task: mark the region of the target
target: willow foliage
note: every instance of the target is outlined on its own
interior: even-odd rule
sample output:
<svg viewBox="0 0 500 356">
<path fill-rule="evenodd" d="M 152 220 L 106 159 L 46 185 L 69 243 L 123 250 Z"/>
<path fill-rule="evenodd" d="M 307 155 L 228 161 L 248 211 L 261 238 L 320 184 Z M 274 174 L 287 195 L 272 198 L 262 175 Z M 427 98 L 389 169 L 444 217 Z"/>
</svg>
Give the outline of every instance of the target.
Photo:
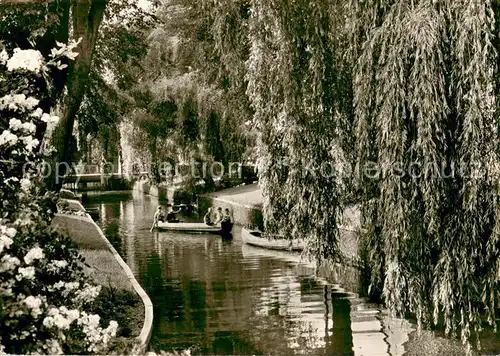
<svg viewBox="0 0 500 356">
<path fill-rule="evenodd" d="M 280 232 L 291 238 L 306 238 L 311 253 L 318 258 L 337 257 L 338 233 L 337 223 L 342 209 L 343 183 L 340 171 L 345 162 L 339 130 L 346 118 L 344 104 L 349 99 L 342 95 L 341 81 L 345 79 L 338 63 L 342 56 L 342 44 L 339 38 L 344 22 L 343 10 L 336 2 L 324 1 L 252 0 L 249 34 L 250 42 L 250 57 L 247 63 L 248 95 L 255 113 L 254 122 L 258 131 L 259 180 L 263 190 L 265 225 L 268 230 Z"/>
<path fill-rule="evenodd" d="M 447 333 L 459 333 L 464 344 L 481 328 L 480 315 L 485 312 L 489 322 L 495 325 L 495 312 L 499 307 L 500 245 L 500 222 L 497 90 L 498 82 L 498 49 L 494 41 L 498 32 L 493 5 L 488 1 L 442 0 L 370 1 L 351 1 L 351 24 L 354 54 L 358 58 L 355 70 L 354 89 L 355 114 L 357 119 L 358 157 L 361 169 L 374 160 L 380 169 L 380 175 L 369 178 L 362 173 L 360 182 L 365 194 L 364 213 L 368 230 L 366 238 L 370 246 L 373 286 L 382 289 L 388 307 L 399 314 L 414 313 L 420 323 L 444 323 Z"/>
</svg>

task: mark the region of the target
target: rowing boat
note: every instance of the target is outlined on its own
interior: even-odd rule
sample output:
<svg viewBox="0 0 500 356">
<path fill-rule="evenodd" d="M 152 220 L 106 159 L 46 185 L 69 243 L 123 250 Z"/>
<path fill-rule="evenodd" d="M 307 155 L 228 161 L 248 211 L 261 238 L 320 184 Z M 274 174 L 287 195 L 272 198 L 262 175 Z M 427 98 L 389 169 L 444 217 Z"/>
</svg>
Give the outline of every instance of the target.
<svg viewBox="0 0 500 356">
<path fill-rule="evenodd" d="M 188 222 L 178 222 L 174 223 L 166 222 L 158 222 L 156 228 L 159 230 L 179 232 L 187 233 L 204 234 L 227 234 L 231 232 L 233 224 L 231 223 L 222 223 L 222 226 L 209 226 L 204 223 Z"/>
<path fill-rule="evenodd" d="M 308 268 L 315 268 L 316 266 L 315 262 L 308 259 L 301 254 L 294 251 L 277 250 L 273 250 L 266 248 L 262 248 L 243 243 L 241 248 L 242 250 L 242 254 L 244 258 L 269 258 L 276 259 L 287 262 L 292 262 Z"/>
<path fill-rule="evenodd" d="M 304 242 L 295 240 L 289 240 L 279 236 L 274 236 L 267 234 L 254 230 L 250 230 L 243 228 L 241 234 L 243 242 L 250 245 L 274 250 L 298 251 L 302 251 L 304 248 Z"/>
</svg>

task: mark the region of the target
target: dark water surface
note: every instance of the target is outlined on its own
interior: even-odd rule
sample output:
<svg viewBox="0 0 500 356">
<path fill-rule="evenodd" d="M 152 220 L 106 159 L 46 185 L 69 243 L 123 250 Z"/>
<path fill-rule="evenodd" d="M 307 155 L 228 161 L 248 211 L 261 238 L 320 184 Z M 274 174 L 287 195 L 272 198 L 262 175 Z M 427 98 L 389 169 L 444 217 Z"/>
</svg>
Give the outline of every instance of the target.
<svg viewBox="0 0 500 356">
<path fill-rule="evenodd" d="M 233 241 L 223 241 L 219 236 L 187 235 L 163 232 L 150 233 L 152 216 L 159 202 L 156 198 L 135 193 L 131 199 L 102 202 L 89 202 L 88 207 L 98 208 L 100 212 L 98 223 L 129 266 L 152 300 L 154 307 L 154 324 L 150 348 L 154 350 L 191 349 L 192 353 L 212 354 L 335 355 L 462 355 L 466 352 L 459 343 L 435 336 L 432 332 L 417 333 L 414 326 L 407 321 L 389 318 L 383 309 L 367 302 L 350 291 L 357 280 L 345 280 L 349 273 L 340 274 L 335 283 L 314 276 L 314 267 L 300 261 L 300 256 L 290 253 L 277 253 L 242 244 L 239 228 L 235 228 Z M 495 355 L 500 352 L 497 335 L 490 335 L 485 343 L 486 354 Z"/>
</svg>

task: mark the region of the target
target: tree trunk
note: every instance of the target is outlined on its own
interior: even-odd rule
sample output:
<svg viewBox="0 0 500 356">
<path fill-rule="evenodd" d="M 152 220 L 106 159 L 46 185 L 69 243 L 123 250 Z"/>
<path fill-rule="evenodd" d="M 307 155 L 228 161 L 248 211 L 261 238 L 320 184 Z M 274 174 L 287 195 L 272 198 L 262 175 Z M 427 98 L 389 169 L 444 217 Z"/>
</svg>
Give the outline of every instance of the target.
<svg viewBox="0 0 500 356">
<path fill-rule="evenodd" d="M 70 66 L 67 84 L 67 94 L 63 102 L 59 124 L 54 133 L 53 139 L 54 145 L 58 151 L 57 158 L 53 172 L 53 180 L 49 183 L 57 192 L 61 188 L 63 181 L 61 177 L 67 174 L 67 168 L 71 162 L 71 154 L 74 148 L 71 145 L 71 140 L 75 118 L 84 95 L 98 34 L 98 30 L 103 18 L 107 0 L 72 0 L 73 33 L 75 39 L 82 39 L 76 50 L 79 54 L 76 59 Z"/>
</svg>

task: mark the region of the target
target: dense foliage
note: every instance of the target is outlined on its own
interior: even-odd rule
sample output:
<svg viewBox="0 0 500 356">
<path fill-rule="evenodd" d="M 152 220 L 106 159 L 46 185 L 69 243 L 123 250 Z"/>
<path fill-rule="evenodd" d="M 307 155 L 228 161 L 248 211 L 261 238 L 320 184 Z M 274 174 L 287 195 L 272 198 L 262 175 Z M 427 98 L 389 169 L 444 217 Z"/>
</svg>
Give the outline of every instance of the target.
<svg viewBox="0 0 500 356">
<path fill-rule="evenodd" d="M 246 76 L 249 83 L 247 92 L 255 112 L 254 120 L 258 133 L 260 183 L 264 192 L 266 228 L 282 231 L 292 237 L 309 237 L 309 248 L 319 257 L 335 258 L 337 254 L 337 223 L 343 204 L 360 193 L 367 232 L 364 238 L 370 256 L 369 267 L 372 272 L 371 290 L 381 292 L 389 308 L 400 315 L 415 314 L 421 324 L 444 324 L 447 332 L 459 332 L 464 342 L 482 328 L 481 314 L 494 326 L 499 297 L 500 250 L 498 232 L 498 116 L 496 100 L 498 85 L 497 53 L 498 9 L 489 3 L 446 1 L 353 1 L 333 4 L 321 1 L 251 1 L 250 38 L 251 53 Z M 359 190 L 343 181 L 341 177 L 353 178 Z M 357 165 L 355 171 L 341 169 L 346 162 Z M 333 164 L 334 171 L 320 171 L 324 164 Z"/>
<path fill-rule="evenodd" d="M 251 1 L 250 41 L 251 45 L 247 76 L 249 82 L 247 91 L 255 112 L 254 121 L 258 134 L 259 179 L 263 189 L 266 229 L 278 231 L 292 238 L 307 238 L 311 252 L 320 259 L 338 256 L 338 221 L 341 211 L 344 189 L 342 170 L 347 161 L 344 154 L 341 128 L 349 116 L 349 109 L 344 109 L 345 102 L 350 100 L 342 93 L 349 90 L 341 86 L 344 79 L 343 68 L 336 63 L 341 62 L 343 44 L 340 36 L 343 25 L 342 7 L 334 3 L 303 1 L 256 1 Z"/>
<path fill-rule="evenodd" d="M 68 59 L 74 59 L 77 53 L 72 52 L 78 43 L 67 45 L 58 43 L 46 60 L 40 51 L 30 48 L 1 49 L 0 54 L 0 82 L 8 82 L 9 86 L 0 90 L 0 111 L 3 131 L 0 136 L 0 173 L 1 177 L 0 238 L 0 351 L 13 354 L 39 353 L 44 354 L 73 354 L 106 352 L 108 344 L 116 334 L 118 324 L 112 320 L 107 327 L 101 323 L 99 315 L 90 312 L 91 304 L 100 292 L 100 287 L 91 285 L 83 272 L 83 261 L 69 239 L 58 235 L 50 225 L 56 207 L 54 195 L 44 189 L 41 173 L 38 169 L 43 161 L 51 152 L 47 146 L 39 152 L 39 141 L 35 136 L 38 127 L 44 130 L 58 121 L 57 117 L 39 106 L 41 101 L 36 97 L 57 99 L 50 95 L 54 85 L 53 78 L 57 78 L 56 72 L 65 67 Z"/>
<path fill-rule="evenodd" d="M 352 7 L 355 38 L 361 38 L 358 64 L 355 70 L 355 103 L 360 164 L 364 165 L 371 160 L 377 163 L 381 174 L 370 183 L 365 175 L 360 181 L 365 193 L 365 216 L 369 230 L 367 238 L 371 249 L 372 282 L 374 287 L 382 289 L 387 305 L 399 314 L 410 312 L 416 315 L 420 322 L 437 324 L 443 321 L 447 332 L 460 332 L 463 342 L 481 329 L 481 314 L 485 314 L 489 323 L 495 325 L 495 312 L 499 307 L 500 238 L 498 129 L 498 115 L 496 99 L 498 95 L 498 25 L 495 18 L 500 10 L 488 2 L 451 1 L 431 2 L 426 1 L 372 2 L 355 2 Z"/>
<path fill-rule="evenodd" d="M 155 22 L 154 17 L 134 1 L 128 0 L 110 0 L 107 4 L 99 31 L 99 36 L 96 41 L 92 62 L 84 95 L 76 116 L 78 123 L 78 129 L 80 148 L 84 160 L 91 164 L 92 156 L 96 153 L 111 162 L 115 161 L 120 154 L 120 137 L 118 125 L 122 117 L 135 108 L 133 100 L 128 94 L 130 89 L 137 85 L 140 76 L 144 71 L 141 61 L 147 53 L 146 35 Z"/>
<path fill-rule="evenodd" d="M 249 17 L 247 1 L 218 4 L 207 1 L 174 0 L 152 3 L 147 10 L 128 0 L 112 0 L 107 6 L 97 40 L 85 93 L 77 115 L 80 148 L 83 160 L 99 163 L 101 154 L 107 160 L 116 162 L 117 156 L 122 155 L 127 166 L 137 165 L 150 172 L 155 182 L 162 181 L 158 169 L 159 163 L 174 163 L 192 159 L 215 160 L 225 163 L 252 159 L 253 135 L 247 134 L 248 127 L 244 123 L 249 121 L 251 113 L 245 93 L 244 63 L 248 56 L 245 23 Z M 126 145 L 117 150 L 119 141 Z M 132 155 L 136 160 L 130 162 Z"/>
<path fill-rule="evenodd" d="M 246 83 L 244 79 L 244 63 L 248 56 L 246 33 L 246 23 L 249 13 L 244 10 L 249 4 L 245 1 L 236 2 L 228 1 L 215 3 L 208 1 L 173 0 L 164 2 L 157 8 L 157 16 L 161 23 L 148 36 L 149 52 L 145 62 L 149 70 L 144 73 L 144 91 L 150 91 L 159 104 L 165 101 L 174 101 L 178 109 L 177 116 L 178 125 L 170 128 L 169 137 L 186 157 L 193 154 L 226 163 L 230 161 L 238 162 L 248 156 L 247 148 L 251 143 L 244 124 L 250 119 L 251 113 L 245 93 Z M 196 139 L 201 145 L 192 145 Z"/>
</svg>

